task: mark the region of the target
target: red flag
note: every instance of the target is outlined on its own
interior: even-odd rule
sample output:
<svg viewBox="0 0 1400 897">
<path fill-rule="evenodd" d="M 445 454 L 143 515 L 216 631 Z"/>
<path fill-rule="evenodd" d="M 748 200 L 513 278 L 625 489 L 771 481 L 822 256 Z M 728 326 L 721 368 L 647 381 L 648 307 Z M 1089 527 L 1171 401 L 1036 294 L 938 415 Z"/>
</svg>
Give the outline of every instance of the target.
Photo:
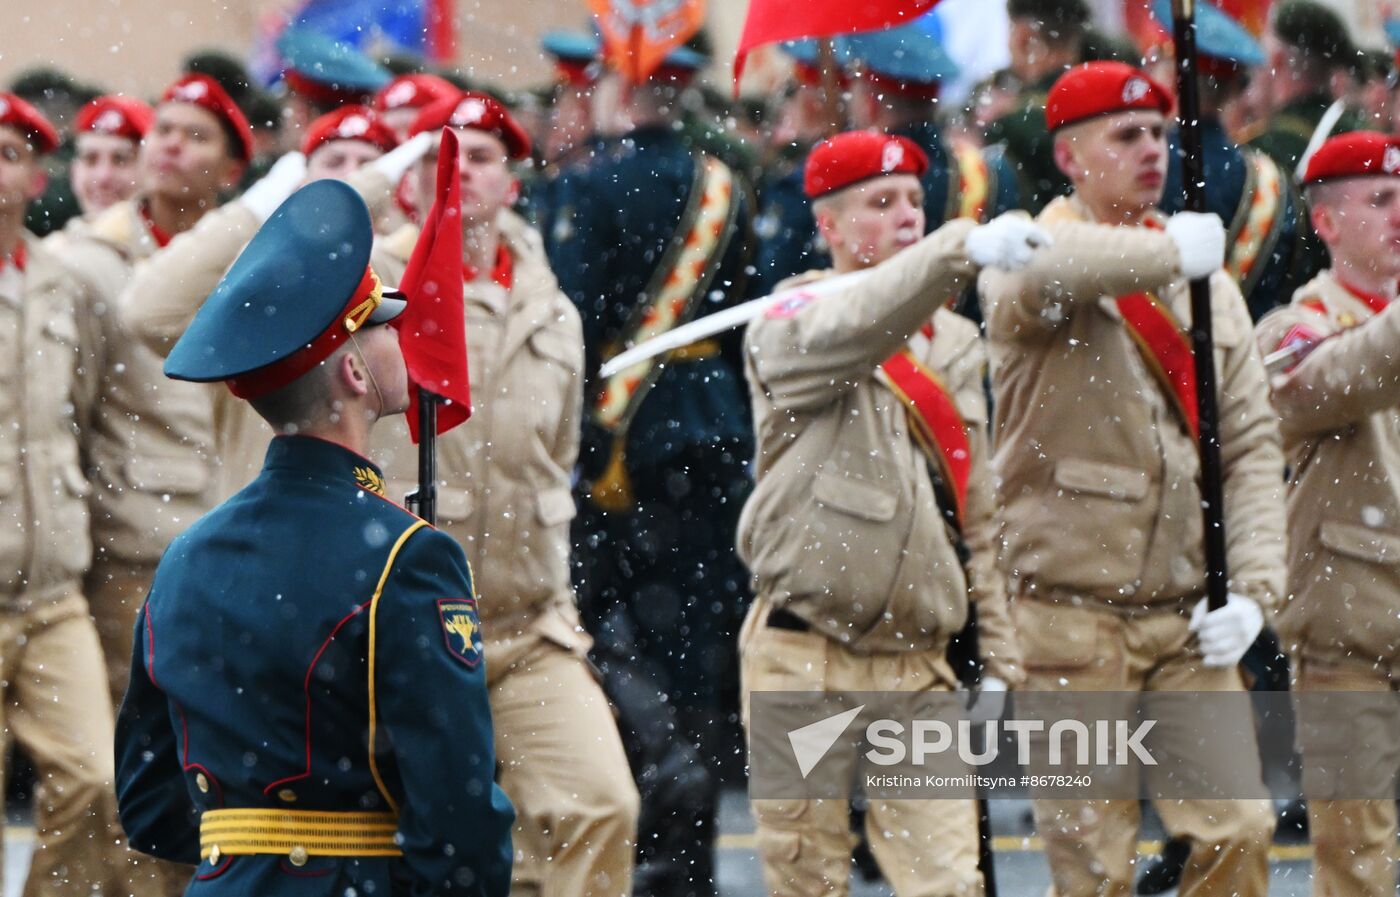
<svg viewBox="0 0 1400 897">
<path fill-rule="evenodd" d="M 458 142 L 452 129 L 443 129 L 440 145 L 433 202 L 400 284 L 409 304 L 396 323 L 410 383 L 410 404 L 407 418 L 413 442 L 419 442 L 417 406 L 419 388 L 449 400 L 437 410 L 437 435 L 469 419 L 471 412 L 464 307 Z"/>
<path fill-rule="evenodd" d="M 747 54 L 756 47 L 769 43 L 806 38 L 823 38 L 896 26 L 912 21 L 936 5 L 939 0 L 809 0 L 805 3 L 794 3 L 790 0 L 751 0 L 734 63 L 735 81 L 737 86 Z"/>
<path fill-rule="evenodd" d="M 451 63 L 455 61 L 456 53 L 455 0 L 428 0 L 425 11 L 425 47 L 427 59 L 437 63 Z"/>
<path fill-rule="evenodd" d="M 692 37 L 704 25 L 706 0 L 588 0 L 601 33 L 605 54 L 611 66 L 634 84 L 642 84 L 659 68 L 667 55 Z"/>
</svg>

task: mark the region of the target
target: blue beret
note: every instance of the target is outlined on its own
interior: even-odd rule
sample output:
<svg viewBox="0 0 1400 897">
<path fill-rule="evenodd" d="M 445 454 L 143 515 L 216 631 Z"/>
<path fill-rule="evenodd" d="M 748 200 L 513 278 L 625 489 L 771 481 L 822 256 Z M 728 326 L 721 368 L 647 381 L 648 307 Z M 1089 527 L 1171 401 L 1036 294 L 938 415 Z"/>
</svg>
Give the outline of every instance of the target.
<svg viewBox="0 0 1400 897">
<path fill-rule="evenodd" d="M 601 50 L 600 40 L 597 35 L 563 31 L 551 31 L 544 34 L 541 40 L 541 47 L 547 54 L 562 61 L 581 62 L 592 62 L 599 57 Z"/>
<path fill-rule="evenodd" d="M 313 93 L 320 92 L 325 99 L 340 99 L 355 95 L 373 94 L 392 79 L 391 73 L 356 49 L 311 29 L 292 27 L 284 31 L 277 41 L 277 50 L 284 60 L 286 77 L 295 89 Z"/>
<path fill-rule="evenodd" d="M 360 196 L 344 182 L 325 178 L 301 188 L 277 209 L 238 257 L 173 348 L 164 365 L 166 377 L 203 383 L 231 380 L 255 373 L 262 389 L 233 387 L 236 394 L 251 398 L 289 382 L 329 355 L 356 328 L 390 320 L 404 309 L 402 300 L 384 297 L 377 306 L 361 307 L 366 299 L 380 299 L 368 266 L 373 235 L 369 211 Z M 353 316 L 354 328 L 345 322 Z"/>
<path fill-rule="evenodd" d="M 1203 0 L 1196 6 L 1197 36 L 1197 50 L 1199 56 L 1230 62 L 1240 67 L 1249 67 L 1261 64 L 1266 60 L 1260 43 L 1235 19 L 1212 4 Z M 1170 34 L 1173 30 L 1173 21 L 1171 0 L 1154 0 L 1153 15 Z"/>
<path fill-rule="evenodd" d="M 808 66 L 816 67 L 820 65 L 819 45 L 815 39 L 806 38 L 798 40 L 784 42 L 779 45 L 781 51 L 795 61 Z"/>
<path fill-rule="evenodd" d="M 849 35 L 838 42 L 838 53 L 845 62 L 858 62 L 865 68 L 881 76 L 911 85 L 933 85 L 956 77 L 961 70 L 947 53 L 937 33 L 937 20 L 925 17 L 896 28 Z"/>
<path fill-rule="evenodd" d="M 1386 34 L 1392 46 L 1400 50 L 1400 19 L 1388 19 L 1384 25 Z"/>
</svg>

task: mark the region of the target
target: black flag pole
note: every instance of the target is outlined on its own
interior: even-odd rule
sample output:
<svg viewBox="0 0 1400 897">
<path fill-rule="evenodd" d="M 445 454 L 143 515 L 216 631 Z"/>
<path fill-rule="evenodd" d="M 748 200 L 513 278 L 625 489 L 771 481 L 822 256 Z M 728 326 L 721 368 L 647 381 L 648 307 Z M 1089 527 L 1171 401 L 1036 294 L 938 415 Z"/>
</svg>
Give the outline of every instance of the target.
<svg viewBox="0 0 1400 897">
<path fill-rule="evenodd" d="M 1223 484 L 1209 277 L 1190 282 L 1191 317 L 1191 340 L 1194 358 L 1199 426 L 1200 484 L 1203 518 L 1208 607 L 1212 610 L 1225 606 L 1228 594 L 1228 575 L 1223 497 Z M 1174 42 L 1178 80 L 1178 108 L 1187 211 L 1198 212 L 1206 211 L 1206 192 L 1197 64 L 1196 0 L 1173 0 Z"/>
<path fill-rule="evenodd" d="M 436 447 L 438 396 L 420 388 L 417 405 L 419 442 L 419 472 L 417 489 L 407 497 L 406 504 L 415 514 L 433 526 L 436 522 Z"/>
</svg>

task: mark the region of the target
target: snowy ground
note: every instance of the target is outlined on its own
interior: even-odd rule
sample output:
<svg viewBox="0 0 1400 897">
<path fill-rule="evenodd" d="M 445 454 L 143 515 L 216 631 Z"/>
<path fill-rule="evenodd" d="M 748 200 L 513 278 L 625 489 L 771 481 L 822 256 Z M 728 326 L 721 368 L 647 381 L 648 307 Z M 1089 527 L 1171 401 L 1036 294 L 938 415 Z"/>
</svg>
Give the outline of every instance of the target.
<svg viewBox="0 0 1400 897">
<path fill-rule="evenodd" d="M 1048 886 L 1048 870 L 1040 844 L 1025 825 L 1028 804 L 1018 801 L 996 801 L 992 803 L 996 847 L 999 897 L 1043 897 Z M 727 792 L 722 803 L 719 879 L 721 897 L 762 897 L 760 868 L 753 846 L 752 823 L 742 791 Z M 1279 844 L 1273 848 L 1270 897 L 1303 897 L 1309 893 L 1310 868 L 1307 845 Z M 5 884 L 3 897 L 19 897 L 33 834 L 23 818 L 11 817 L 5 836 Z M 854 880 L 850 897 L 890 897 L 888 888 Z M 1145 842 L 1145 849 L 1155 849 L 1155 843 Z M 1157 833 L 1147 831 L 1146 837 L 1157 837 Z"/>
</svg>

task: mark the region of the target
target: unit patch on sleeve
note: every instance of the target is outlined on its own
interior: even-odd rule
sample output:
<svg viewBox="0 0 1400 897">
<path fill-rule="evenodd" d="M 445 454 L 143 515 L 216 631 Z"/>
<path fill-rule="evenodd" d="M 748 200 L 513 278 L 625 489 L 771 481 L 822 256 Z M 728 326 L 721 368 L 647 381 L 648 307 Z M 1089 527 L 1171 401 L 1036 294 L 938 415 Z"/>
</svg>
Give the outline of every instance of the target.
<svg viewBox="0 0 1400 897">
<path fill-rule="evenodd" d="M 481 661 L 483 645 L 476 601 L 471 598 L 446 598 L 438 600 L 437 604 L 446 645 L 449 653 L 474 670 Z"/>
</svg>

